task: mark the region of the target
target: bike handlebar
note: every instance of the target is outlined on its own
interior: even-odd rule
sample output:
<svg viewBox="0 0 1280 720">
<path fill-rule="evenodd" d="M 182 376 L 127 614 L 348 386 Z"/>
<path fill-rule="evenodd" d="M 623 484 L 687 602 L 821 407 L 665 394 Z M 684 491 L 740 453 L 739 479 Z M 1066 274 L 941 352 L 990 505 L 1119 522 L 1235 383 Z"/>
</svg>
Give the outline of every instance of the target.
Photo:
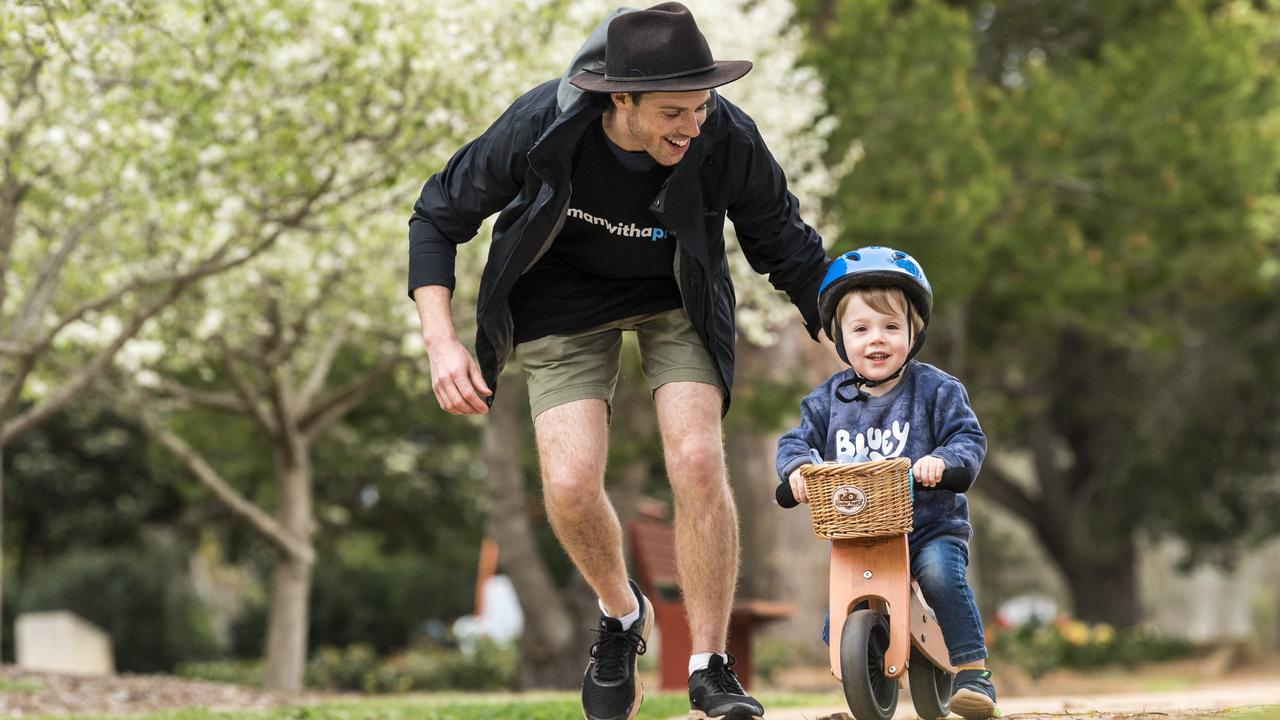
<svg viewBox="0 0 1280 720">
<path fill-rule="evenodd" d="M 964 493 L 972 486 L 973 478 L 966 467 L 960 466 L 944 469 L 940 482 L 932 488 L 928 488 L 912 478 L 913 486 L 915 490 L 943 489 L 958 493 Z M 783 508 L 795 508 L 799 503 L 794 497 L 789 482 L 780 482 L 775 491 L 775 499 L 778 505 Z"/>
</svg>

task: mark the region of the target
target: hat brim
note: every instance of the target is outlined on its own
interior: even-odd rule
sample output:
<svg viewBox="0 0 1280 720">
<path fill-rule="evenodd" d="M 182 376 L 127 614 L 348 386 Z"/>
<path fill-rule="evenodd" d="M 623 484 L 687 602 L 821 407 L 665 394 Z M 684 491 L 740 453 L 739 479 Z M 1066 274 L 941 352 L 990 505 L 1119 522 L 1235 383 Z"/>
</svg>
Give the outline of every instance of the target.
<svg viewBox="0 0 1280 720">
<path fill-rule="evenodd" d="M 570 79 L 570 83 L 585 91 L 606 93 L 615 92 L 684 92 L 710 89 L 724 85 L 739 79 L 752 69 L 754 63 L 744 60 L 734 61 L 717 61 L 715 68 L 707 72 L 679 77 L 649 80 L 620 81 L 607 79 L 604 74 L 586 70 Z"/>
</svg>

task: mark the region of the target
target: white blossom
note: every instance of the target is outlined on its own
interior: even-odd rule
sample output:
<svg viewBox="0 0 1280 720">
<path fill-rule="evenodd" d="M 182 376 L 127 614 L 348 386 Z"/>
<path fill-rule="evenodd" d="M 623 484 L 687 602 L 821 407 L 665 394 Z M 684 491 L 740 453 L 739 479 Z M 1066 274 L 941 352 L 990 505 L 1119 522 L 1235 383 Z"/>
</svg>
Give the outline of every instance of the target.
<svg viewBox="0 0 1280 720">
<path fill-rule="evenodd" d="M 329 168 L 336 170 L 331 193 L 297 228 L 285 229 L 270 251 L 231 273 L 206 279 L 179 310 L 148 323 L 122 360 L 139 367 L 177 359 L 154 354 L 158 342 L 179 354 L 203 352 L 209 336 L 261 330 L 256 287 L 280 282 L 294 306 L 314 306 L 316 328 L 330 327 L 343 315 L 365 330 L 392 332 L 412 355 L 422 355 L 416 315 L 405 294 L 406 220 L 423 182 L 525 90 L 560 74 L 591 28 L 617 5 L 603 0 L 480 0 L 464 3 L 388 3 L 381 0 L 242 0 L 208 24 L 205 4 L 192 0 L 156 3 L 146 30 L 120 24 L 138 11 L 126 0 L 59 9 L 61 46 L 53 43 L 42 12 L 8 2 L 0 5 L 7 44 L 49 48 L 39 81 L 45 108 L 0 101 L 0 132 L 32 125 L 21 166 L 49 169 L 37 182 L 40 196 L 58 199 L 37 209 L 40 228 L 86 227 L 85 239 L 69 262 L 58 306 L 69 307 L 144 277 L 163 276 L 230 241 L 236 258 L 255 240 L 282 228 L 256 213 L 282 218 Z M 688 0 L 717 57 L 753 59 L 753 73 L 721 91 L 755 118 L 811 222 L 822 228 L 818 199 L 830 181 L 818 160 L 830 122 L 821 116 L 821 89 L 815 74 L 798 66 L 799 32 L 786 24 L 792 10 L 787 0 Z M 733 241 L 729 242 L 744 331 L 758 339 L 779 322 L 795 323 L 796 313 L 743 262 Z M 0 321 L 7 321 L 31 288 L 31 273 L 57 239 L 22 223 L 3 277 L 7 293 Z M 455 316 L 462 337 L 474 334 L 473 308 L 492 221 L 458 253 Z M 110 312 L 90 322 L 73 323 L 58 337 L 59 346 L 98 347 L 123 326 Z M 397 125 L 402 129 L 385 148 L 367 140 L 340 142 L 342 132 L 374 135 Z M 398 167 L 384 182 L 339 196 L 393 163 Z M 321 287 L 321 280 L 337 273 L 339 287 Z"/>
</svg>

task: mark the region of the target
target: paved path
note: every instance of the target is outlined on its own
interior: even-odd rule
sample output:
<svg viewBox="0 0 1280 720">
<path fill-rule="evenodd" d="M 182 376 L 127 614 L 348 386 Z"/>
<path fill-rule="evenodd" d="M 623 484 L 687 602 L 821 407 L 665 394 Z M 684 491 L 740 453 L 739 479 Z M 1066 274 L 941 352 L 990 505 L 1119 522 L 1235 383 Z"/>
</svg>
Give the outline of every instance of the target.
<svg viewBox="0 0 1280 720">
<path fill-rule="evenodd" d="M 1073 717 L 1087 717 L 1091 720 L 1103 720 L 1114 715 L 1120 717 L 1149 713 L 1176 717 L 1177 711 L 1209 710 L 1262 705 L 1280 705 L 1280 678 L 1233 682 L 1225 681 L 1208 686 L 1164 693 L 1076 695 L 1002 698 L 1000 704 L 1005 720 L 1013 716 L 1026 719 L 1048 717 L 1058 720 Z M 838 713 L 848 713 L 847 707 L 835 706 L 822 708 L 782 709 L 768 711 L 767 720 L 818 720 L 822 718 L 841 717 Z M 894 720 L 909 720 L 916 717 L 911 706 L 908 693 L 903 692 Z"/>
</svg>

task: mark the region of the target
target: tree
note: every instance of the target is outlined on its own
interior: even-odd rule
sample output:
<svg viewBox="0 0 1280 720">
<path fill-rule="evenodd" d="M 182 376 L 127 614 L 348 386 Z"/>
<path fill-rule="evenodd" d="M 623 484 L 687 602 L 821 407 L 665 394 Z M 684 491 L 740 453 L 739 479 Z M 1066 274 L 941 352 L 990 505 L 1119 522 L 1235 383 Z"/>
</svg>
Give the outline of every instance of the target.
<svg viewBox="0 0 1280 720">
<path fill-rule="evenodd" d="M 7 40 L 0 49 L 0 120 L 5 144 L 0 167 L 0 455 L 6 446 L 79 398 L 132 338 L 201 279 L 239 266 L 297 228 L 312 215 L 344 201 L 341 149 L 358 139 L 329 136 L 313 111 L 298 101 L 330 83 L 325 63 L 282 52 L 289 40 L 278 16 L 275 30 L 194 3 L 40 2 L 3 5 L 0 28 Z M 296 153 L 299 147 L 330 150 L 313 156 Z"/>
<path fill-rule="evenodd" d="M 415 171 L 419 163 L 443 163 L 445 150 L 461 144 L 472 123 L 469 113 L 486 111 L 494 88 L 512 80 L 494 69 L 525 57 L 518 38 L 544 20 L 545 8 L 535 2 L 516 8 L 480 4 L 463 9 L 417 8 L 408 14 L 383 12 L 373 4 L 316 4 L 302 1 L 270 11 L 218 9 L 213 22 L 241 26 L 247 34 L 280 34 L 270 52 L 297 59 L 317 82 L 309 95 L 293 99 L 312 117 L 311 144 L 298 143 L 287 151 L 311 165 L 338 163 L 330 179 L 342 201 L 302 217 L 297 238 L 174 305 L 120 363 L 139 388 L 135 396 L 149 432 L 222 502 L 266 539 L 276 552 L 267 643 L 267 686 L 299 689 L 307 651 L 308 600 L 315 557 L 314 444 L 406 359 L 405 348 L 414 345 L 412 306 L 403 298 L 403 256 L 382 241 L 401 235 L 409 199 L 420 180 Z M 234 452 L 270 456 L 272 493 L 253 499 L 236 486 L 245 480 L 221 471 L 209 448 L 198 447 L 200 428 L 175 426 L 173 412 L 200 406 L 247 417 L 259 434 Z M 423 55 L 418 27 L 487 27 L 503 42 L 466 44 L 459 34 L 455 53 Z M 334 364 L 340 357 L 352 362 L 343 368 Z"/>
<path fill-rule="evenodd" d="M 167 379 L 160 380 L 155 393 L 187 405 L 213 408 L 247 416 L 261 436 L 271 459 L 275 512 L 271 515 L 241 493 L 198 451 L 164 424 L 147 393 L 139 393 L 145 427 L 158 443 L 177 456 L 216 497 L 259 532 L 276 550 L 277 561 L 272 581 L 266 656 L 266 686 L 278 689 L 300 690 L 307 650 L 308 604 L 315 553 L 313 445 L 344 415 L 361 402 L 404 358 L 402 337 L 352 332 L 346 320 L 311 316 L 313 311 L 334 309 L 328 298 L 350 299 L 354 293 L 341 293 L 339 283 L 322 283 L 316 288 L 323 297 L 284 293 L 284 283 L 267 282 L 248 298 L 254 307 L 265 310 L 265 318 L 238 316 L 235 330 L 226 327 L 212 336 L 221 373 L 230 390 L 195 387 Z M 355 340 L 372 358 L 343 374 L 335 373 L 334 359 L 348 341 Z M 285 314 L 284 303 L 299 301 L 294 314 Z"/>
<path fill-rule="evenodd" d="M 148 440 L 141 426 L 112 406 L 83 404 L 54 414 L 50 419 L 14 442 L 6 459 L 6 506 L 12 517 L 5 525 L 6 545 L 16 562 L 9 568 L 20 582 L 68 551 L 139 545 L 150 527 L 181 525 L 183 506 L 181 490 L 159 476 L 148 461 Z"/>
<path fill-rule="evenodd" d="M 1280 174 L 1280 155 L 1265 131 L 1276 102 L 1273 59 L 1266 56 L 1262 36 L 1249 17 L 1177 4 L 1108 37 L 1096 62 L 1075 65 L 1054 79 L 1032 65 L 1028 89 L 1010 96 L 1009 108 L 1022 122 L 996 116 L 1002 156 L 1009 159 L 1027 195 L 1008 223 L 1023 239 L 1007 286 L 993 280 L 977 298 L 992 313 L 974 319 L 977 348 L 1010 346 L 1009 330 L 1018 325 L 1049 330 L 1018 349 L 1023 378 L 995 372 L 990 387 L 1006 395 L 1020 420 L 1007 434 L 1032 453 L 1042 492 L 1030 496 L 998 472 L 989 477 L 993 498 L 1028 512 L 1043 546 L 1061 561 L 1079 615 L 1129 624 L 1137 619 L 1133 561 L 1134 529 L 1175 534 L 1206 550 L 1249 532 L 1258 516 L 1235 512 L 1235 528 L 1220 523 L 1218 537 L 1196 530 L 1218 507 L 1236 507 L 1243 487 L 1275 493 L 1266 475 L 1268 438 L 1276 438 L 1275 401 L 1240 397 L 1277 383 L 1254 342 L 1274 342 L 1274 311 L 1261 300 L 1275 293 L 1275 280 L 1258 271 L 1269 251 L 1258 227 Z M 1018 308 L 992 333 L 996 306 Z M 1029 126 L 1047 117 L 1059 119 L 1052 131 Z M 1014 238 L 996 231 L 1007 258 Z M 1195 510 L 1170 511 L 1193 496 Z M 1159 478 L 1160 492 L 1151 493 L 1152 478 Z M 1041 294 L 1041 302 L 1023 303 L 1032 294 Z"/>
<path fill-rule="evenodd" d="M 928 268 L 940 309 L 927 357 L 940 357 L 967 382 L 994 448 L 976 489 L 1030 523 L 1049 557 L 1063 571 L 1081 617 L 1130 624 L 1137 618 L 1133 536 L 1140 530 L 1181 534 L 1205 548 L 1227 544 L 1263 521 L 1236 497 L 1243 490 L 1275 492 L 1264 470 L 1277 430 L 1272 391 L 1250 396 L 1248 388 L 1276 388 L 1276 377 L 1259 363 L 1257 343 L 1274 342 L 1274 309 L 1261 301 L 1276 291 L 1275 260 L 1264 225 L 1274 221 L 1279 158 L 1274 140 L 1275 69 L 1267 35 L 1275 11 L 1191 3 L 1147 3 L 1141 13 L 1111 7 L 1083 18 L 1084 5 L 1018 2 L 985 6 L 975 18 L 937 2 L 826 2 L 812 60 L 827 80 L 832 112 L 840 118 L 829 159 L 851 161 L 832 202 L 843 210 L 842 246 L 875 241 L 906 245 Z M 1026 5 L 1068 22 L 1074 40 L 1018 34 L 999 19 Z M 1021 454 L 1033 469 L 1025 482 L 1009 469 Z M 857 51 L 837 58 L 831 47 L 855 38 Z M 1201 388 L 1190 403 L 1178 388 Z"/>
</svg>

